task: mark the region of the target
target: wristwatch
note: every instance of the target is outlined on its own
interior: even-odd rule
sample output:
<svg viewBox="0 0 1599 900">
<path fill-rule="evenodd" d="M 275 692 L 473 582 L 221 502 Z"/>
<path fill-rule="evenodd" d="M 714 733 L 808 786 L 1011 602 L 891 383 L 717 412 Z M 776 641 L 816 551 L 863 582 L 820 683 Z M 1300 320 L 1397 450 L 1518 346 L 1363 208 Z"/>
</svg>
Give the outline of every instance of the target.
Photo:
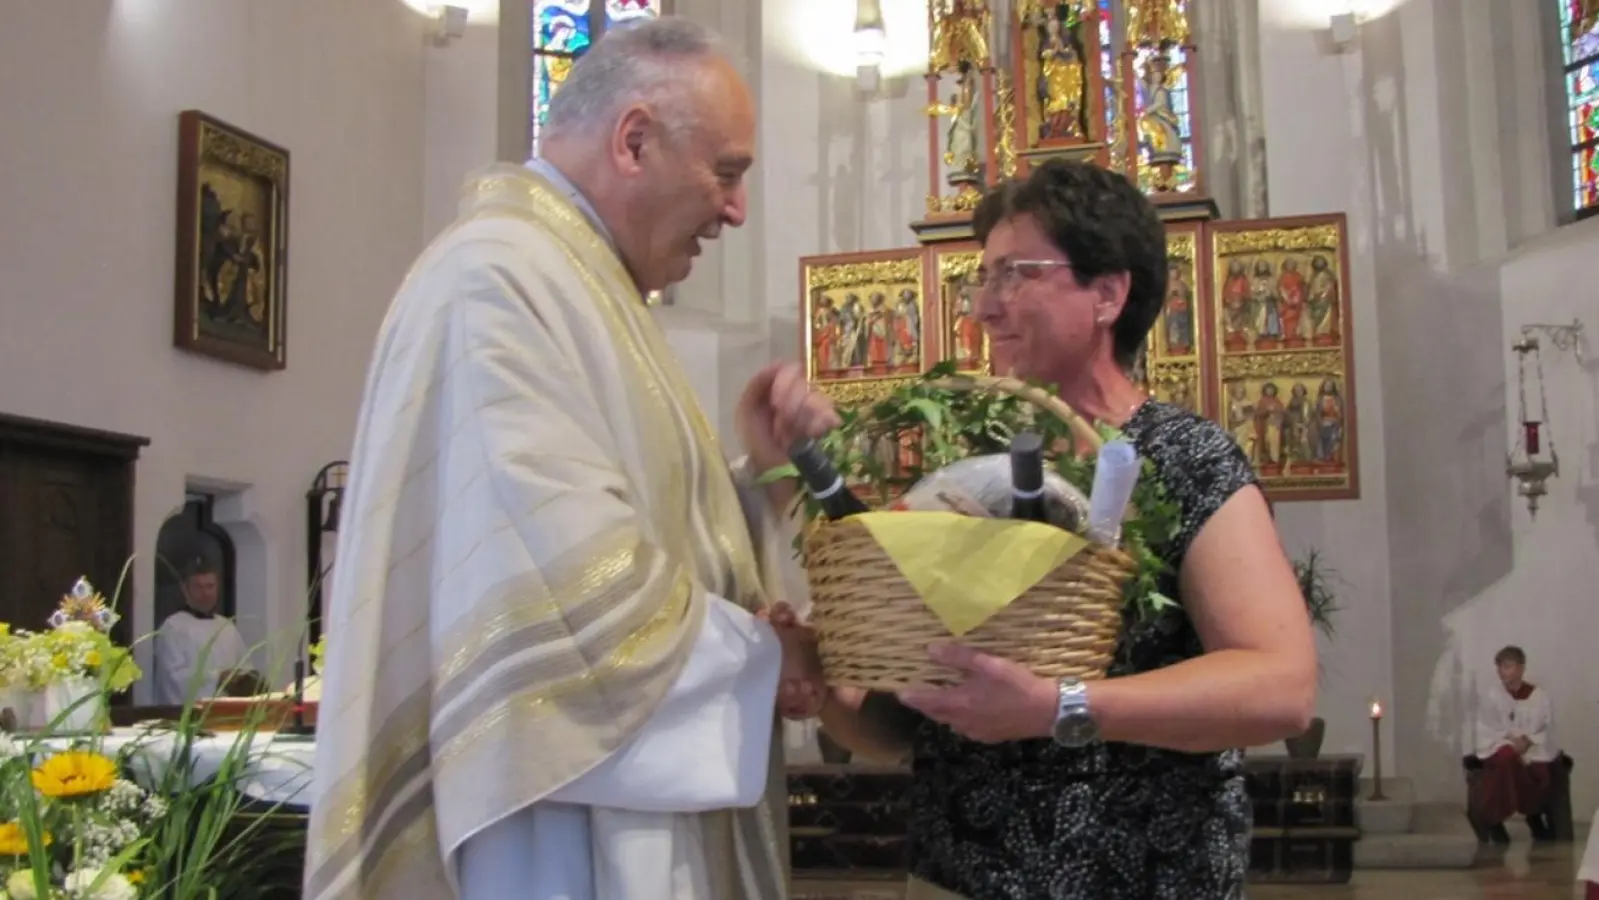
<svg viewBox="0 0 1599 900">
<path fill-rule="evenodd" d="M 1086 746 L 1098 738 L 1098 729 L 1089 711 L 1086 685 L 1077 677 L 1069 676 L 1061 679 L 1058 685 L 1058 702 L 1057 713 L 1053 728 L 1053 740 L 1062 747 L 1077 748 Z"/>
</svg>

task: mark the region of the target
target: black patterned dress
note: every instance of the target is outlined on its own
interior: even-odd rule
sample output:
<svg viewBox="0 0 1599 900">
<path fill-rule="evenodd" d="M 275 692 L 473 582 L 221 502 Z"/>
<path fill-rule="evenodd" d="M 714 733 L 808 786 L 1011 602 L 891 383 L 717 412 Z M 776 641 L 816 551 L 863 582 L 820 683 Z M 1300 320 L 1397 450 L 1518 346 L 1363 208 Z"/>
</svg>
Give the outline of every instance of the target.
<svg viewBox="0 0 1599 900">
<path fill-rule="evenodd" d="M 1251 813 L 1243 782 L 1241 750 L 1196 755 L 1112 742 L 1067 750 L 1046 739 L 989 745 L 967 741 L 944 726 L 923 719 L 915 737 L 911 830 L 911 869 L 914 876 L 971 900 L 1230 900 L 1244 896 Z M 1167 404 L 1149 401 L 1137 409 L 1122 429 L 1181 508 L 1181 530 L 1166 554 L 1172 572 L 1160 589 L 1180 602 L 1175 575 L 1194 536 L 1226 499 L 1256 480 L 1248 460 L 1229 435 L 1213 423 Z M 1156 669 L 1201 655 L 1203 646 L 1184 611 L 1170 608 L 1158 617 L 1135 623 L 1129 615 L 1110 672 L 1111 677 Z"/>
</svg>

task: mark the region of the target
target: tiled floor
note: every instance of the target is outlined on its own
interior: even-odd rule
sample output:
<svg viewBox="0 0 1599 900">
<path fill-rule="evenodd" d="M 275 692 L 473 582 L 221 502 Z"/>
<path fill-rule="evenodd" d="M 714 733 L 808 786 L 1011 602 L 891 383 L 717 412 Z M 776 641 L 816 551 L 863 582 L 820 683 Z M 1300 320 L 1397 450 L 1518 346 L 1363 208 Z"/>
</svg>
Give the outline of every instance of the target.
<svg viewBox="0 0 1599 900">
<path fill-rule="evenodd" d="M 1575 844 L 1532 847 L 1522 840 L 1503 852 L 1485 851 L 1474 869 L 1455 871 L 1357 871 L 1349 884 L 1296 886 L 1278 885 L 1252 885 L 1248 900 L 1581 900 L 1582 892 L 1575 886 L 1575 872 L 1584 846 L 1581 840 Z M 879 883 L 814 883 L 796 885 L 796 896 L 829 900 L 895 900 L 902 895 L 896 885 Z"/>
<path fill-rule="evenodd" d="M 1484 851 L 1474 869 L 1455 871 L 1357 871 L 1349 884 L 1336 886 L 1304 886 L 1260 885 L 1250 889 L 1249 900 L 1572 900 L 1583 896 L 1573 882 L 1584 844 L 1532 846 L 1519 841 L 1503 852 Z"/>
</svg>

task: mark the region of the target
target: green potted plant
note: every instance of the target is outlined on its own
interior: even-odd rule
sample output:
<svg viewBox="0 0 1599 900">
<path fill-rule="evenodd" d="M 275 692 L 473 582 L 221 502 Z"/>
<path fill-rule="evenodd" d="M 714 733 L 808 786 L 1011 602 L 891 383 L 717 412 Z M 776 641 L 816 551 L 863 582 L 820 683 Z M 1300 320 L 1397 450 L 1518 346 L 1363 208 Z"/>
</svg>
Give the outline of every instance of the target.
<svg viewBox="0 0 1599 900">
<path fill-rule="evenodd" d="M 1339 609 L 1334 586 L 1338 579 L 1336 572 L 1328 566 L 1320 552 L 1313 548 L 1293 562 L 1295 573 L 1313 625 L 1330 638 L 1334 636 L 1333 616 Z M 1307 730 L 1302 734 L 1284 741 L 1289 758 L 1314 759 L 1318 757 L 1325 735 L 1325 721 L 1319 717 L 1313 717 Z"/>
</svg>

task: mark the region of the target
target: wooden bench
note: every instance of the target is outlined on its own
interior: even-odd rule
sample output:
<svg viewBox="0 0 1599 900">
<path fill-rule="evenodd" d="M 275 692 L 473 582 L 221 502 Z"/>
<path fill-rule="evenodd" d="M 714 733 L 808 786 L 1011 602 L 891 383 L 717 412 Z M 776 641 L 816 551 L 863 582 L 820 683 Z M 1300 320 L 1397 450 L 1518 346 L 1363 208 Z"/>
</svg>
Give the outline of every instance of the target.
<svg viewBox="0 0 1599 900">
<path fill-rule="evenodd" d="M 1551 765 L 1551 783 L 1548 801 L 1544 812 L 1527 818 L 1535 840 L 1545 841 L 1570 842 L 1575 840 L 1570 791 L 1570 774 L 1575 761 L 1562 751 Z M 1480 842 L 1488 843 L 1493 840 L 1493 827 L 1482 823 L 1472 809 L 1470 800 L 1477 781 L 1481 776 L 1481 762 L 1476 756 L 1468 755 L 1462 760 L 1467 790 L 1467 817 Z"/>
</svg>

